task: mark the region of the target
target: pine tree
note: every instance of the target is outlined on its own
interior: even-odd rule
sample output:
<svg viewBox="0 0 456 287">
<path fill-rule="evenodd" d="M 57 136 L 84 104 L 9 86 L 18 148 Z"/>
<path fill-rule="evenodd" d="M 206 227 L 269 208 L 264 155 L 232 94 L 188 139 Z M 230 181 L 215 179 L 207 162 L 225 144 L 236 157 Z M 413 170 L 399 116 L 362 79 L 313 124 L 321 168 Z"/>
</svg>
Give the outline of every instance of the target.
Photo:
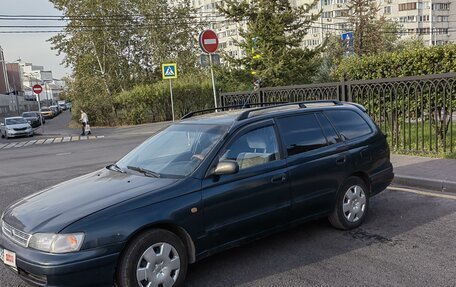
<svg viewBox="0 0 456 287">
<path fill-rule="evenodd" d="M 238 59 L 231 57 L 227 57 L 229 63 L 236 68 L 248 69 L 256 78 L 261 80 L 263 86 L 273 86 L 309 83 L 318 66 L 318 60 L 319 48 L 312 50 L 302 47 L 302 40 L 313 23 L 319 16 L 309 12 L 317 2 L 293 8 L 288 0 L 227 0 L 219 10 L 230 20 L 240 25 L 239 35 L 245 40 L 236 42 L 246 53 L 245 57 Z M 244 22 L 246 29 L 242 28 Z"/>
</svg>

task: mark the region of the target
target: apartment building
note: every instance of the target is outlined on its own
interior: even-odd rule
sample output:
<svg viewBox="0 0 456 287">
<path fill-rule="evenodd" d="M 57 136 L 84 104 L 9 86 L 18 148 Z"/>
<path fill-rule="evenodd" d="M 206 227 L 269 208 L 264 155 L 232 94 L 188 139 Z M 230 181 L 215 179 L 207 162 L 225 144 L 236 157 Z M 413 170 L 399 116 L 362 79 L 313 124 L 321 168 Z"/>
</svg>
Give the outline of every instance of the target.
<svg viewBox="0 0 456 287">
<path fill-rule="evenodd" d="M 3 49 L 2 49 L 0 45 L 0 94 L 9 94 L 11 91 L 9 84 L 8 76 L 6 63 L 4 57 Z"/>
<path fill-rule="evenodd" d="M 400 38 L 417 37 L 421 38 L 426 45 L 431 44 L 430 38 L 432 29 L 432 45 L 439 45 L 456 41 L 456 0 L 429 0 L 425 1 L 409 0 L 376 0 L 380 7 L 379 16 L 383 16 L 388 20 L 400 24 Z M 312 12 L 317 13 L 322 9 L 322 14 L 318 21 L 314 23 L 309 34 L 303 40 L 303 45 L 311 48 L 320 44 L 324 39 L 326 35 L 333 34 L 339 34 L 350 32 L 351 28 L 349 24 L 349 11 L 347 7 L 348 0 L 320 0 Z M 311 0 L 293 0 L 293 5 L 301 5 L 311 3 Z"/>
<path fill-rule="evenodd" d="M 439 45 L 451 42 L 456 42 L 456 0 L 376 0 L 380 7 L 379 16 L 383 16 L 390 21 L 397 22 L 400 26 L 400 38 L 420 37 L 426 45 Z M 308 34 L 304 37 L 302 43 L 304 47 L 314 48 L 321 44 L 327 36 L 333 34 L 339 35 L 352 31 L 349 21 L 348 0 L 320 0 L 310 12 L 316 14 L 322 10 L 320 18 L 312 24 Z M 209 23 L 205 26 L 217 32 L 220 42 L 220 48 L 235 57 L 241 57 L 245 55 L 244 51 L 235 45 L 235 40 L 242 41 L 238 31 L 243 25 L 228 22 L 216 9 L 217 4 L 221 5 L 224 1 L 210 0 L 192 0 L 192 5 L 197 11 L 198 18 Z M 290 0 L 292 7 L 312 3 L 312 0 Z M 431 41 L 431 31 L 433 31 Z"/>
</svg>

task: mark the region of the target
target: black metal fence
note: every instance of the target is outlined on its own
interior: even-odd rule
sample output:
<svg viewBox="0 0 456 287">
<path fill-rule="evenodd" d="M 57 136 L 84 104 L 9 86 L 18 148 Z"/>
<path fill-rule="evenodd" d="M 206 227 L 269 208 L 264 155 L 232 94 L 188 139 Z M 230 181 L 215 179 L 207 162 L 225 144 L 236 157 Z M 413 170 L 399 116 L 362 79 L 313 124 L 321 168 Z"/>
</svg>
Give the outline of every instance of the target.
<svg viewBox="0 0 456 287">
<path fill-rule="evenodd" d="M 456 73 L 372 80 L 347 81 L 319 84 L 266 88 L 262 88 L 257 91 L 251 92 L 221 93 L 221 104 L 225 106 L 232 105 L 241 105 L 247 103 L 278 102 L 295 102 L 299 101 L 333 99 L 354 102 L 364 105 L 367 109 L 369 114 L 387 135 L 393 150 L 421 153 L 435 153 L 446 154 L 455 152 L 456 140 L 455 108 L 456 104 Z"/>
</svg>

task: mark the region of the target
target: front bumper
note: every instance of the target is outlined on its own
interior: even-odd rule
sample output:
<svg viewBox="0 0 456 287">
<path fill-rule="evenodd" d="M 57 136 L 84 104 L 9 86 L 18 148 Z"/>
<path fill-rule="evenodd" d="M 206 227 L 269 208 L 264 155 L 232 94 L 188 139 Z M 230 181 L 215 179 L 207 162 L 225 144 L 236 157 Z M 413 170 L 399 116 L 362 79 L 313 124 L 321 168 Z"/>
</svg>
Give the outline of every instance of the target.
<svg viewBox="0 0 456 287">
<path fill-rule="evenodd" d="M 14 243 L 0 233 L 0 248 L 8 250 L 16 253 L 16 259 L 17 271 L 10 266 L 4 265 L 15 273 L 22 279 L 33 286 L 44 286 L 51 287 L 63 286 L 67 287 L 86 286 L 113 286 L 116 263 L 123 244 L 119 244 L 107 246 L 95 249 L 83 250 L 79 252 L 64 254 L 51 254 L 20 246 Z"/>
<path fill-rule="evenodd" d="M 34 134 L 33 130 L 29 131 L 15 131 L 7 130 L 6 132 L 8 137 L 11 138 L 15 137 L 30 136 Z"/>
</svg>

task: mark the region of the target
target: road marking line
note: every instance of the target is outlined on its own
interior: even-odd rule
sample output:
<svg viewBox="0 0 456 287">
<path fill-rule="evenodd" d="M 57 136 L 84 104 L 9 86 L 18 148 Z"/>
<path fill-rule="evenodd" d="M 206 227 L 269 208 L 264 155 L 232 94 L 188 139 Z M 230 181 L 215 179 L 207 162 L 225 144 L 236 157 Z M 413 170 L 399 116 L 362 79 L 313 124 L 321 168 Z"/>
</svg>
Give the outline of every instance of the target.
<svg viewBox="0 0 456 287">
<path fill-rule="evenodd" d="M 18 143 L 20 142 L 12 142 L 14 143 L 9 143 L 8 145 L 4 147 L 5 149 L 13 147 Z"/>
<path fill-rule="evenodd" d="M 395 187 L 391 187 L 391 186 L 387 188 L 390 190 L 397 191 L 401 191 L 406 192 L 413 193 L 421 195 L 425 195 L 427 196 L 443 198 L 456 200 L 456 196 L 454 195 L 444 194 L 440 194 L 432 192 L 428 192 L 411 189 L 405 188 Z"/>
<path fill-rule="evenodd" d="M 54 138 L 49 138 L 51 139 L 45 139 L 47 140 L 43 143 L 46 144 L 51 144 L 54 140 Z"/>
<path fill-rule="evenodd" d="M 28 142 L 23 146 L 29 146 L 37 142 L 37 140 L 33 140 Z"/>
<path fill-rule="evenodd" d="M 96 139 L 96 136 L 93 136 L 92 135 L 88 136 L 88 138 L 89 140 Z"/>
<path fill-rule="evenodd" d="M 34 144 L 39 144 L 37 145 L 42 144 L 46 141 L 46 140 L 47 139 L 39 139 L 41 140 L 36 140 L 38 141 Z"/>
<path fill-rule="evenodd" d="M 71 141 L 78 141 L 79 139 L 79 137 L 77 136 L 73 136 L 72 138 L 71 136 Z"/>
<path fill-rule="evenodd" d="M 57 156 L 71 155 L 73 153 L 71 152 L 68 152 L 64 153 L 59 153 L 55 155 Z"/>
<path fill-rule="evenodd" d="M 55 138 L 54 141 L 54 143 L 61 143 L 63 139 L 64 138 Z"/>
<path fill-rule="evenodd" d="M 23 146 L 28 142 L 25 141 L 21 142 L 20 142 L 16 145 L 13 147 L 18 148 Z"/>
<path fill-rule="evenodd" d="M 71 137 L 64 137 L 63 140 L 63 142 L 69 142 L 71 139 Z"/>
<path fill-rule="evenodd" d="M 1 149 L 7 145 L 9 144 L 0 144 L 0 149 Z"/>
<path fill-rule="evenodd" d="M 103 135 L 99 135 L 101 136 L 96 136 L 96 138 L 104 138 L 106 136 Z"/>
<path fill-rule="evenodd" d="M 80 140 L 86 140 L 89 138 L 86 136 L 80 136 Z"/>
</svg>

